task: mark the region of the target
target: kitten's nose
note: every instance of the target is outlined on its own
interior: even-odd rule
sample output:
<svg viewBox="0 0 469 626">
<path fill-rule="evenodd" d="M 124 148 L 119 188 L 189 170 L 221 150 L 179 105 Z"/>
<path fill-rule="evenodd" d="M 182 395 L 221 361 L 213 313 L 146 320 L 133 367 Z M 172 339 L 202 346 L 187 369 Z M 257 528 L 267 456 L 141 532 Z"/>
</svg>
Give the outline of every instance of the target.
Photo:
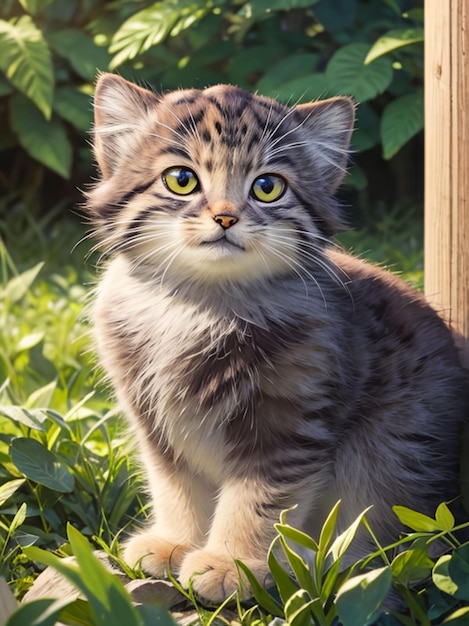
<svg viewBox="0 0 469 626">
<path fill-rule="evenodd" d="M 218 214 L 213 216 L 214 221 L 220 225 L 223 229 L 227 229 L 229 228 L 238 222 L 238 218 L 235 216 L 231 214 Z"/>
</svg>

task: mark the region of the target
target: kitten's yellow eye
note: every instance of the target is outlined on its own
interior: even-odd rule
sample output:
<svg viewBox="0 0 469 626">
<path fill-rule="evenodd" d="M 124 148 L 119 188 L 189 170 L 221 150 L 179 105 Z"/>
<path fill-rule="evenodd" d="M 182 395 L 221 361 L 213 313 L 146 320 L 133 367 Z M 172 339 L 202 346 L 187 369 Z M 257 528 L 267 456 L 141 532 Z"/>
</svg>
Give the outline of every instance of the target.
<svg viewBox="0 0 469 626">
<path fill-rule="evenodd" d="M 262 202 L 269 203 L 279 199 L 284 193 L 286 189 L 286 182 L 279 176 L 271 174 L 266 174 L 258 177 L 254 182 L 251 189 L 251 193 L 253 197 Z"/>
<path fill-rule="evenodd" d="M 188 195 L 199 190 L 200 186 L 198 179 L 193 171 L 187 168 L 181 167 L 175 167 L 169 169 L 164 172 L 162 178 L 167 188 L 172 192 L 179 195 Z"/>
</svg>

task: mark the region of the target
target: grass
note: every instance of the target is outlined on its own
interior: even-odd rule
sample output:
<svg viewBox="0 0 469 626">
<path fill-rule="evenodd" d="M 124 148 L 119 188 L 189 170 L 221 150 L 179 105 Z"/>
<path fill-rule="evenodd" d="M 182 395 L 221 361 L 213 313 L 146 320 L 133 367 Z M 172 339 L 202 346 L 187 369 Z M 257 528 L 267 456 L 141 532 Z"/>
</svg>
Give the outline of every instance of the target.
<svg viewBox="0 0 469 626">
<path fill-rule="evenodd" d="M 78 218 L 40 222 L 5 221 L 1 224 L 4 237 L 0 243 L 0 323 L 3 331 L 0 337 L 0 573 L 18 599 L 22 597 L 45 563 L 61 570 L 82 592 L 87 600 L 35 602 L 24 606 L 11 617 L 8 626 L 33 624 L 45 626 L 59 620 L 66 624 L 109 624 L 130 626 L 172 622 L 163 610 L 147 606 L 134 609 L 123 587 L 94 560 L 90 546 L 102 548 L 118 560 L 120 534 L 147 513 L 140 473 L 126 449 L 125 433 L 107 388 L 101 382 L 89 344 L 87 323 L 81 313 L 95 276 L 92 262 L 84 264 L 88 244 L 74 245 L 84 234 Z M 359 525 L 367 525 L 364 515 L 337 541 L 332 540 L 337 509 L 333 509 L 320 538 L 308 538 L 289 526 L 285 514 L 277 527 L 279 534 L 268 560 L 276 586 L 267 592 L 252 582 L 256 600 L 251 607 L 238 606 L 238 621 L 245 625 L 275 623 L 354 626 L 469 623 L 469 544 L 457 538 L 455 520 L 446 505 L 441 505 L 433 519 L 405 509 L 394 511 L 411 530 L 399 543 L 407 549 L 390 559 L 378 545 L 374 556 L 343 571 L 338 568 L 348 545 Z M 382 264 L 386 263 L 419 286 L 422 282 L 422 252 L 418 224 L 390 218 L 379 223 L 372 232 L 349 233 L 341 237 L 343 245 Z M 407 604 L 408 614 L 384 614 L 380 607 L 392 584 Z M 288 542 L 288 538 L 317 551 L 316 570 L 313 574 Z M 449 548 L 448 554 L 438 559 L 429 555 L 429 547 L 439 537 Z M 219 613 L 203 609 L 189 593 L 203 624 L 213 624 Z M 74 552 L 79 564 L 78 570 L 67 570 L 59 557 Z M 288 574 L 278 563 L 276 549 L 285 552 L 291 570 Z M 100 586 L 89 583 L 91 572 L 99 572 Z M 250 580 L 250 572 L 240 563 L 239 567 Z"/>
</svg>

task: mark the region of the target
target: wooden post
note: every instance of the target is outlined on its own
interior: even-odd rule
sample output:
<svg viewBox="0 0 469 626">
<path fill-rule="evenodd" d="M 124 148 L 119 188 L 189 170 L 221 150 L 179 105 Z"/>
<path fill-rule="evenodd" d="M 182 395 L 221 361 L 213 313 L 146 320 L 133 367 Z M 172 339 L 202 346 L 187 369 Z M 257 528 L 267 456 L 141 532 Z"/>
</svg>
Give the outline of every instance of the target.
<svg viewBox="0 0 469 626">
<path fill-rule="evenodd" d="M 430 301 L 443 315 L 450 325 L 462 350 L 463 361 L 469 368 L 469 4 L 467 0 L 425 0 L 425 278 L 425 294 Z"/>
</svg>

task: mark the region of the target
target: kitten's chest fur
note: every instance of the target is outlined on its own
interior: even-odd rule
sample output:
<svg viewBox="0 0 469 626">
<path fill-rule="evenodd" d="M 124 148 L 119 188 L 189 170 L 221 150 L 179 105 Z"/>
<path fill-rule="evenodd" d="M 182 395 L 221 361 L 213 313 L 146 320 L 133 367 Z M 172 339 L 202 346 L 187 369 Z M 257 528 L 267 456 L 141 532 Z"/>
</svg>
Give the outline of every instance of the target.
<svg viewBox="0 0 469 626">
<path fill-rule="evenodd" d="M 339 348 L 330 313 L 326 317 L 323 302 L 317 307 L 316 297 L 310 302 L 303 284 L 296 299 L 296 283 L 271 285 L 259 294 L 259 286 L 243 291 L 215 293 L 211 290 L 177 288 L 172 290 L 132 277 L 123 257 L 113 261 L 102 281 L 95 307 L 96 334 L 103 364 L 116 382 L 115 387 L 126 412 L 138 416 L 138 427 L 144 430 L 149 438 L 178 458 L 182 458 L 200 472 L 210 466 L 210 472 L 218 475 L 243 438 L 247 454 L 255 452 L 256 444 L 264 448 L 274 438 L 297 426 L 296 419 L 309 412 L 320 411 L 337 402 L 338 389 L 330 381 L 338 376 Z"/>
</svg>

